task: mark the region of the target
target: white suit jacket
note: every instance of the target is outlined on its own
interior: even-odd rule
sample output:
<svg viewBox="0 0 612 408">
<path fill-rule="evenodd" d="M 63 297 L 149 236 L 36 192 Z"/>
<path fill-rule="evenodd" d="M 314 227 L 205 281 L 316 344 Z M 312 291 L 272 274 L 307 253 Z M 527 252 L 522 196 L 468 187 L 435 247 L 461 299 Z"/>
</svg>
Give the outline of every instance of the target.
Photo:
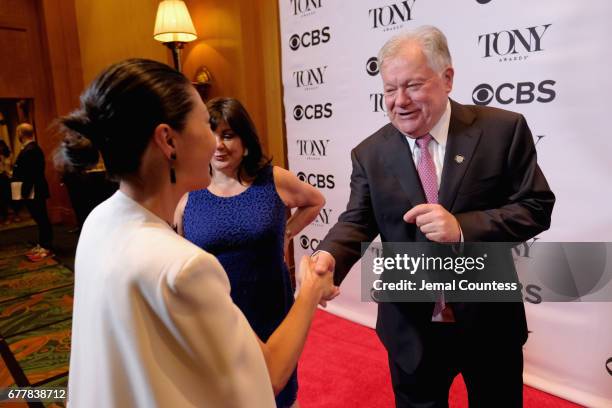
<svg viewBox="0 0 612 408">
<path fill-rule="evenodd" d="M 93 211 L 84 224 L 79 241 L 75 261 L 75 288 L 68 400 L 71 407 L 275 407 L 275 402 L 265 362 L 256 338 L 245 317 L 232 302 L 227 275 L 216 258 L 179 236 L 161 219 L 119 191 Z"/>
</svg>

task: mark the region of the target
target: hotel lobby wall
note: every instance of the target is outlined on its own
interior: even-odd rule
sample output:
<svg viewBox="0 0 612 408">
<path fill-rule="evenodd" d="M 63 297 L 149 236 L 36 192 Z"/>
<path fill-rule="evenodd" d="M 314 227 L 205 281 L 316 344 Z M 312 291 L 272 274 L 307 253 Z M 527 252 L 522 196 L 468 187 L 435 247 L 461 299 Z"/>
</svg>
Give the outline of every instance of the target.
<svg viewBox="0 0 612 408">
<path fill-rule="evenodd" d="M 46 174 L 51 190 L 51 198 L 48 202 L 49 214 L 53 222 L 71 221 L 73 217 L 66 191 L 60 185 L 59 177 L 54 169 L 50 158 L 60 138 L 51 126 L 55 118 L 70 111 L 76 105 L 82 85 L 81 65 L 76 28 L 76 20 L 73 3 L 60 0 L 1 0 L 0 5 L 0 48 L 5 59 L 0 66 L 0 98 L 30 98 L 34 100 L 34 115 L 33 120 L 36 127 L 37 139 L 47 158 Z"/>
<path fill-rule="evenodd" d="M 225 96 L 235 97 L 243 103 L 254 120 L 266 152 L 272 156 L 276 165 L 286 166 L 281 82 L 278 7 L 278 3 L 264 0 L 185 0 L 193 21 L 199 38 L 186 46 L 183 55 L 183 71 L 189 78 L 193 78 L 198 68 L 203 64 L 208 67 L 214 79 L 208 97 Z"/>
<path fill-rule="evenodd" d="M 280 68 L 278 7 L 277 3 L 263 0 L 186 0 L 187 5 L 199 38 L 185 47 L 182 57 L 184 74 L 192 80 L 200 65 L 207 65 L 214 79 L 207 97 L 230 96 L 240 99 L 251 114 L 259 132 L 266 151 L 273 156 L 275 164 L 285 165 L 285 155 Z M 153 39 L 153 31 L 158 2 L 154 0 L 75 0 L 83 73 L 83 84 L 89 83 L 101 69 L 114 62 L 131 57 L 144 57 L 171 64 L 172 59 L 169 50 Z"/>
<path fill-rule="evenodd" d="M 91 0 L 0 0 L 0 44 L 6 56 L 10 56 L 8 63 L 0 64 L 0 97 L 35 98 L 35 120 L 39 142 L 47 157 L 46 175 L 50 183 L 52 196 L 49 202 L 49 211 L 53 222 L 74 222 L 68 197 L 51 162 L 52 153 L 61 138 L 51 126 L 54 119 L 69 112 L 78 106 L 78 98 L 83 89 L 100 70 L 112 63 L 128 57 L 143 57 L 171 63 L 170 52 L 152 38 L 153 29 L 158 2 L 154 0 L 106 0 L 102 2 Z M 199 36 L 198 40 L 188 45 L 183 53 L 184 73 L 192 79 L 199 65 L 207 65 L 214 78 L 208 97 L 232 96 L 241 100 L 251 114 L 260 134 L 265 149 L 274 159 L 274 164 L 285 165 L 285 153 L 280 68 L 278 9 L 276 2 L 228 0 L 186 0 Z"/>
<path fill-rule="evenodd" d="M 172 62 L 166 48 L 153 39 L 153 31 L 158 2 L 154 0 L 74 0 L 75 5 L 83 71 L 82 75 L 84 85 L 89 84 L 101 70 L 112 63 L 128 58 L 139 57 L 161 61 L 167 63 Z"/>
</svg>

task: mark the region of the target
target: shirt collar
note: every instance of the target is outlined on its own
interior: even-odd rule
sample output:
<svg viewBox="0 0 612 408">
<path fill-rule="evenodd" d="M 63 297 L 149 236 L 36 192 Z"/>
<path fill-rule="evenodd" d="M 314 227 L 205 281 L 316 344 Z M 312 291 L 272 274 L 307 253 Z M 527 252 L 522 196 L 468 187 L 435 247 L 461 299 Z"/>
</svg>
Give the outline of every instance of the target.
<svg viewBox="0 0 612 408">
<path fill-rule="evenodd" d="M 447 100 L 446 108 L 443 114 L 437 123 L 433 127 L 429 132 L 438 145 L 445 147 L 447 140 L 450 122 L 451 111 L 451 107 L 450 100 Z M 416 139 L 402 132 L 405 136 L 410 146 L 411 152 L 414 152 L 414 148 L 416 144 Z"/>
</svg>

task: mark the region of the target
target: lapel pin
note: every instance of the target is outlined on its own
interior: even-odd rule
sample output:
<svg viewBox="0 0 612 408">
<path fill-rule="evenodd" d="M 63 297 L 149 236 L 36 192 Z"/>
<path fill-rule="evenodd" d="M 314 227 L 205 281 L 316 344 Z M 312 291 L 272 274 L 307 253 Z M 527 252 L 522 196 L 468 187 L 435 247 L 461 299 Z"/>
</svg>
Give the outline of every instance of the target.
<svg viewBox="0 0 612 408">
<path fill-rule="evenodd" d="M 459 164 L 463 163 L 464 159 L 465 159 L 463 155 L 456 155 L 454 158 L 455 162 Z"/>
</svg>

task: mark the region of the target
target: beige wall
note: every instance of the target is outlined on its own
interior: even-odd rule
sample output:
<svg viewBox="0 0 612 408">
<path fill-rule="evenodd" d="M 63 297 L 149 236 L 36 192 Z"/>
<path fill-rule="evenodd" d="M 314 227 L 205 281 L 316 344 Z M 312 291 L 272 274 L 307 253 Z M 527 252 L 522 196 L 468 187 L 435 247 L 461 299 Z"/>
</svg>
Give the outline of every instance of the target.
<svg viewBox="0 0 612 408">
<path fill-rule="evenodd" d="M 285 155 L 280 66 L 278 6 L 275 0 L 186 0 L 199 39 L 187 45 L 183 52 L 183 73 L 192 80 L 199 66 L 206 65 L 211 72 L 214 80 L 208 96 L 232 96 L 242 101 L 254 120 L 267 153 L 273 157 L 276 164 L 285 166 Z M 84 84 L 88 84 L 101 69 L 114 62 L 131 57 L 145 57 L 172 64 L 170 52 L 152 37 L 158 0 L 75 0 Z"/>
<path fill-rule="evenodd" d="M 266 152 L 274 158 L 274 163 L 282 166 L 286 165 L 285 155 L 280 66 L 278 6 L 276 1 L 264 0 L 186 0 L 199 38 L 185 48 L 183 58 L 183 72 L 192 79 L 199 66 L 206 65 L 211 71 L 214 81 L 208 97 L 228 96 L 237 98 L 243 103 L 255 122 Z"/>
<path fill-rule="evenodd" d="M 158 1 L 154 0 L 75 0 L 76 12 L 83 72 L 83 81 L 86 85 L 105 67 L 120 60 L 133 57 L 139 57 L 157 60 L 167 63 L 171 61 L 167 49 L 153 39 L 153 33 Z"/>
<path fill-rule="evenodd" d="M 1 0 L 0 5 L 0 43 L 23 69 L 14 69 L 15 65 L 0 65 L 0 97 L 33 97 L 35 101 L 36 124 L 41 145 L 49 159 L 60 138 L 51 125 L 57 117 L 66 114 L 78 106 L 78 98 L 84 87 L 104 68 L 110 64 L 129 57 L 145 57 L 168 63 L 172 61 L 170 51 L 152 38 L 158 0 Z M 273 156 L 275 164 L 285 165 L 285 153 L 280 68 L 278 2 L 269 0 L 186 0 L 200 38 L 186 47 L 183 57 L 185 74 L 192 79 L 197 68 L 204 63 L 209 67 L 215 79 L 209 96 L 231 96 L 240 98 L 253 118 L 267 153 Z M 60 185 L 57 174 L 48 158 L 47 163 L 47 177 L 51 185 L 52 197 L 49 203 L 50 214 L 54 222 L 71 219 L 69 202 L 64 190 Z M 15 42 L 15 32 L 28 38 Z M 26 48 L 14 45 L 27 43 Z"/>
</svg>

